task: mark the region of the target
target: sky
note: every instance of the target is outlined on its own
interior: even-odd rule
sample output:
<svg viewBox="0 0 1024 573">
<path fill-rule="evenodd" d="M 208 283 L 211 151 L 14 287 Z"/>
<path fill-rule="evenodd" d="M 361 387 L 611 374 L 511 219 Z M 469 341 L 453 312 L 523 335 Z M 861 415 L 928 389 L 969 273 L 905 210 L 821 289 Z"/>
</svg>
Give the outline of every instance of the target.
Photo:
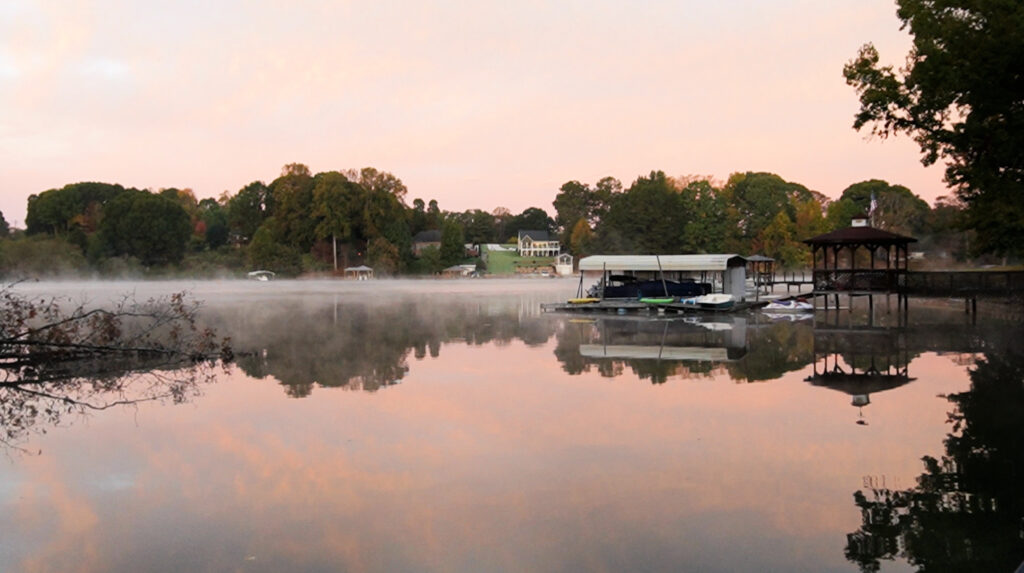
<svg viewBox="0 0 1024 573">
<path fill-rule="evenodd" d="M 841 69 L 865 42 L 874 42 L 886 64 L 902 64 L 911 40 L 901 29 L 893 0 L 479 1 L 180 0 L 172 2 L 137 0 L 0 0 L 0 210 L 11 225 L 23 227 L 28 196 L 78 181 L 99 181 L 146 189 L 191 188 L 199 199 L 234 193 L 254 180 L 273 181 L 286 163 L 305 163 L 314 172 L 371 166 L 398 176 L 408 187 L 407 201 L 436 199 L 445 211 L 542 208 L 553 214 L 552 202 L 562 184 L 572 179 L 591 184 L 608 175 L 628 184 L 655 169 L 672 176 L 701 175 L 724 181 L 733 172 L 769 171 L 836 199 L 848 185 L 872 178 L 903 185 L 929 202 L 946 193 L 941 166 L 922 167 L 918 147 L 908 138 L 873 139 L 851 127 L 858 103 L 855 91 L 845 84 Z"/>
</svg>

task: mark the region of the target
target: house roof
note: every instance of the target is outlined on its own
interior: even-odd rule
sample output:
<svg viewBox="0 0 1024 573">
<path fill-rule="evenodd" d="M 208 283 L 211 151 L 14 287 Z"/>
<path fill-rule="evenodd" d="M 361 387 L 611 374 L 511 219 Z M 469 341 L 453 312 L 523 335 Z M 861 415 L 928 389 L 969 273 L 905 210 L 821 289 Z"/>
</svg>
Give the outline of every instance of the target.
<svg viewBox="0 0 1024 573">
<path fill-rule="evenodd" d="M 579 270 L 584 271 L 660 271 L 722 271 L 735 266 L 745 266 L 747 260 L 743 257 L 735 254 L 701 254 L 697 255 L 597 255 L 582 258 L 579 262 Z"/>
<path fill-rule="evenodd" d="M 441 230 L 426 230 L 418 233 L 413 237 L 413 243 L 424 243 L 441 242 Z"/>
<path fill-rule="evenodd" d="M 905 244 L 918 241 L 917 239 L 867 226 L 851 226 L 807 239 L 802 242 L 810 245 L 819 244 Z"/>
<path fill-rule="evenodd" d="M 364 265 L 359 265 L 361 266 L 348 267 L 343 270 L 346 272 L 372 272 L 373 270 L 372 268 Z"/>
<path fill-rule="evenodd" d="M 548 231 L 538 230 L 519 230 L 518 233 L 519 238 L 529 237 L 531 240 L 538 241 L 546 241 L 550 240 L 550 237 Z"/>
</svg>

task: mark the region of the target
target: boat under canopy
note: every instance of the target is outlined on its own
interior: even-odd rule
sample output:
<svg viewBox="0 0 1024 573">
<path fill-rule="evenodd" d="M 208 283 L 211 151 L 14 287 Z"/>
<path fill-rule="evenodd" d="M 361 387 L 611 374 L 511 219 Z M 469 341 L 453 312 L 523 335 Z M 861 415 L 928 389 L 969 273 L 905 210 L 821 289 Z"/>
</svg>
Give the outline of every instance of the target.
<svg viewBox="0 0 1024 573">
<path fill-rule="evenodd" d="M 747 258 L 734 254 L 696 254 L 694 255 L 595 255 L 582 258 L 579 262 L 579 269 L 584 276 L 588 273 L 601 273 L 602 280 L 609 273 L 634 276 L 640 279 L 661 279 L 681 281 L 687 279 L 697 279 L 702 282 L 710 275 L 720 275 L 721 293 L 733 295 L 735 301 L 745 301 L 746 273 Z"/>
</svg>

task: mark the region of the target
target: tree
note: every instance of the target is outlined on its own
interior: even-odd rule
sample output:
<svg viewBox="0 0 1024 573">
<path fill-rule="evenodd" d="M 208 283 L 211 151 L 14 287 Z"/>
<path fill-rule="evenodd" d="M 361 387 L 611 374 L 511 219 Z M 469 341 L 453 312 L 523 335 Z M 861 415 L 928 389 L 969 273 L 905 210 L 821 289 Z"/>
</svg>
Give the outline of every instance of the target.
<svg viewBox="0 0 1024 573">
<path fill-rule="evenodd" d="M 377 237 L 370 241 L 367 248 L 367 258 L 377 274 L 384 275 L 392 274 L 399 270 L 402 260 L 397 247 L 383 237 Z"/>
<path fill-rule="evenodd" d="M 270 185 L 275 201 L 274 215 L 275 225 L 273 229 L 276 240 L 294 247 L 303 252 L 309 252 L 316 238 L 317 221 L 313 215 L 313 195 L 314 179 L 306 165 L 294 163 L 284 166 L 281 176 L 274 180 Z"/>
<path fill-rule="evenodd" d="M 553 202 L 556 213 L 555 221 L 556 227 L 560 230 L 563 243 L 568 243 L 578 221 L 583 220 L 590 222 L 595 197 L 593 192 L 587 185 L 574 180 L 564 183 L 561 187 Z"/>
<path fill-rule="evenodd" d="M 550 232 L 554 227 L 554 222 L 548 214 L 542 209 L 535 207 L 531 207 L 526 209 L 521 213 L 512 217 L 506 226 L 507 235 L 510 237 L 518 236 L 518 232 L 522 230 L 537 230 Z"/>
<path fill-rule="evenodd" d="M 247 243 L 251 241 L 256 231 L 263 223 L 269 217 L 273 214 L 275 204 L 273 194 L 270 188 L 260 181 L 254 181 L 243 188 L 234 196 L 227 201 L 228 223 L 230 229 L 240 243 Z"/>
<path fill-rule="evenodd" d="M 13 278 L 75 275 L 88 269 L 88 262 L 79 247 L 60 237 L 53 237 L 42 235 L 20 237 L 0 242 L 0 275 Z"/>
<path fill-rule="evenodd" d="M 728 200 L 736 211 L 741 240 L 745 243 L 747 248 L 752 248 L 752 243 L 775 218 L 779 212 L 783 212 L 791 220 L 795 219 L 796 207 L 799 203 L 813 198 L 814 194 L 802 185 L 786 181 L 776 174 L 747 172 L 732 174 L 723 189 Z"/>
<path fill-rule="evenodd" d="M 256 232 L 247 249 L 247 255 L 250 266 L 255 269 L 271 270 L 276 273 L 287 275 L 298 275 L 302 269 L 301 255 L 298 250 L 289 245 L 283 244 L 275 240 L 273 231 L 271 229 L 274 225 L 274 221 L 271 217 Z"/>
<path fill-rule="evenodd" d="M 96 231 L 102 218 L 102 207 L 125 191 L 124 187 L 114 184 L 90 182 L 68 184 L 60 189 L 51 189 L 29 197 L 26 221 L 26 233 L 31 234 L 43 233 L 65 236 L 77 228 L 82 228 L 85 234 L 90 234 Z"/>
<path fill-rule="evenodd" d="M 589 225 L 585 219 L 581 218 L 577 222 L 573 229 L 568 242 L 569 250 L 578 257 L 582 257 L 592 252 L 593 233 Z"/>
<path fill-rule="evenodd" d="M 915 235 L 924 232 L 930 208 L 927 203 L 904 186 L 890 184 L 885 181 L 874 179 L 853 184 L 846 188 L 839 199 L 829 206 L 829 218 L 835 229 L 849 226 L 851 217 L 870 213 L 872 226 L 881 229 L 905 235 Z M 876 203 L 875 210 L 871 210 L 872 198 Z"/>
<path fill-rule="evenodd" d="M 591 207 L 591 221 L 594 225 L 599 224 L 608 211 L 615 197 L 622 193 L 623 190 L 621 182 L 613 177 L 604 177 L 597 182 L 594 187 L 594 198 Z"/>
<path fill-rule="evenodd" d="M 632 252 L 646 254 L 665 254 L 679 251 L 687 215 L 680 196 L 663 171 L 652 171 L 648 177 L 641 176 L 624 192 L 616 196 L 601 224 L 601 234 L 607 237 L 610 233 L 620 238 L 625 242 L 615 246 L 616 250 L 623 249 Z M 606 240 L 602 245 L 605 250 L 613 247 Z"/>
<path fill-rule="evenodd" d="M 683 230 L 681 248 L 682 252 L 701 253 L 721 253 L 729 251 L 729 245 L 735 242 L 738 229 L 735 219 L 735 210 L 731 210 L 724 194 L 707 179 L 690 180 L 680 191 L 680 199 L 686 205 L 685 210 L 689 215 Z"/>
<path fill-rule="evenodd" d="M 372 167 L 365 167 L 360 170 L 349 170 L 344 173 L 349 180 L 357 183 L 369 191 L 374 192 L 381 192 L 389 194 L 396 198 L 400 202 L 404 202 L 404 198 L 407 193 L 407 189 L 400 179 L 388 172 L 379 171 Z"/>
<path fill-rule="evenodd" d="M 967 224 L 978 232 L 978 249 L 1003 254 L 1024 254 L 1024 244 L 1018 239 L 1024 232 L 1024 98 L 1024 4 L 1005 0 L 897 0 L 901 29 L 909 29 L 914 44 L 903 69 L 880 65 L 880 55 L 870 42 L 842 69 L 847 82 L 856 89 L 861 107 L 852 126 L 858 130 L 870 125 L 872 134 L 883 137 L 905 133 L 919 144 L 924 165 L 946 161 L 945 179 L 967 206 Z"/>
<path fill-rule="evenodd" d="M 465 249 L 463 235 L 463 230 L 459 224 L 453 221 L 446 221 L 442 226 L 442 230 L 440 250 L 440 262 L 445 267 L 459 264 L 465 256 Z"/>
<path fill-rule="evenodd" d="M 935 204 L 929 214 L 928 225 L 929 235 L 927 239 L 927 245 L 938 254 L 950 256 L 957 260 L 965 260 L 968 254 L 972 232 L 964 230 L 963 218 L 964 212 L 964 204 L 955 197 L 941 196 L 936 199 Z"/>
<path fill-rule="evenodd" d="M 314 179 L 313 196 L 313 210 L 312 214 L 318 221 L 315 231 L 316 237 L 320 239 L 331 238 L 332 246 L 332 257 L 334 270 L 338 270 L 337 251 L 337 242 L 339 237 L 344 244 L 351 239 L 353 232 L 353 223 L 350 216 L 351 209 L 350 204 L 353 199 L 358 193 L 357 185 L 351 182 L 341 173 L 334 171 L 323 173 L 318 173 Z"/>
<path fill-rule="evenodd" d="M 796 229 L 794 224 L 784 212 L 779 211 L 770 224 L 761 231 L 755 243 L 757 250 L 776 260 L 782 268 L 791 268 L 803 265 L 808 262 L 805 257 L 806 249 L 795 238 Z"/>
<path fill-rule="evenodd" d="M 192 232 L 189 216 L 178 202 L 145 191 L 127 190 L 107 205 L 100 229 L 101 241 L 107 253 L 115 255 L 129 255 L 137 258 L 145 265 L 160 265 L 179 262 L 183 257 L 187 242 Z"/>
<path fill-rule="evenodd" d="M 198 202 L 197 208 L 199 218 L 205 228 L 203 239 L 208 248 L 216 249 L 228 243 L 229 236 L 228 217 L 227 210 L 220 202 L 211 198 L 206 198 Z"/>
<path fill-rule="evenodd" d="M 495 218 L 491 213 L 478 209 L 473 209 L 463 213 L 463 222 L 465 234 L 465 242 L 474 244 L 489 243 L 495 242 L 496 232 L 496 222 Z"/>
<path fill-rule="evenodd" d="M 0 238 L 5 238 L 9 236 L 10 232 L 10 228 L 8 223 L 2 213 L 0 211 Z"/>
<path fill-rule="evenodd" d="M 512 217 L 510 210 L 504 207 L 498 206 L 491 213 L 494 218 L 495 224 L 495 240 L 500 243 L 504 243 L 509 237 L 506 231 L 506 229 Z"/>
</svg>

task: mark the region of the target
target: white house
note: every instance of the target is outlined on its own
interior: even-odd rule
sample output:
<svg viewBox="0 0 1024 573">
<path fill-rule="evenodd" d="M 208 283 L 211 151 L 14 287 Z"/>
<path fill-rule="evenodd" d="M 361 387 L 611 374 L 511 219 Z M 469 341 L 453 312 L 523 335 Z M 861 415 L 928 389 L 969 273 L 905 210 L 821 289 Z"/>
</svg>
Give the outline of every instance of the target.
<svg viewBox="0 0 1024 573">
<path fill-rule="evenodd" d="M 556 240 L 551 240 L 547 231 L 525 230 L 518 231 L 518 242 L 517 249 L 520 256 L 531 256 L 552 257 L 558 255 L 560 251 L 560 242 Z"/>
</svg>

